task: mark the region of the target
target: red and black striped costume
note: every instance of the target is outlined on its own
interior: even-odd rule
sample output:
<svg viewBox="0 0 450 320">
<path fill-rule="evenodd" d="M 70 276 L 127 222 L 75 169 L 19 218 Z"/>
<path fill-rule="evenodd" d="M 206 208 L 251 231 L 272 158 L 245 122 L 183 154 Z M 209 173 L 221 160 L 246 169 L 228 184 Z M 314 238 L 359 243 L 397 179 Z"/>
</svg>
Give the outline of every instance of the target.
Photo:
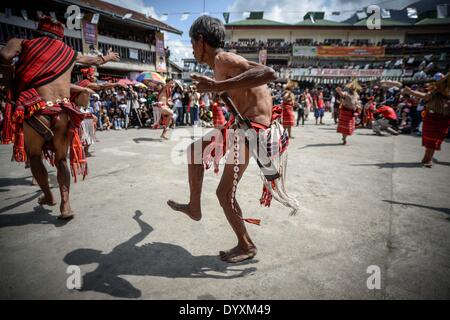
<svg viewBox="0 0 450 320">
<path fill-rule="evenodd" d="M 437 150 L 441 150 L 441 145 L 447 136 L 450 126 L 450 116 L 441 114 L 433 113 L 427 111 L 423 119 L 422 136 L 422 144 L 425 148 L 430 149 Z"/>
<path fill-rule="evenodd" d="M 289 102 L 283 102 L 282 105 L 282 110 L 283 108 L 282 115 L 282 123 L 284 127 L 291 127 L 295 125 L 295 115 L 293 109 L 293 103 Z"/>
<path fill-rule="evenodd" d="M 60 40 L 47 37 L 41 37 L 30 40 L 24 40 L 22 43 L 22 49 L 16 67 L 15 75 L 17 92 L 21 92 L 33 88 L 37 88 L 51 82 L 60 76 L 72 66 L 76 58 L 76 52 L 70 47 Z"/>
<path fill-rule="evenodd" d="M 339 133 L 349 136 L 353 134 L 355 129 L 356 119 L 355 121 L 354 111 L 352 110 L 347 109 L 342 106 L 341 105 L 339 112 L 339 120 L 337 130 L 338 134 Z"/>
<path fill-rule="evenodd" d="M 78 129 L 84 117 L 77 107 L 68 101 L 62 101 L 54 102 L 50 105 L 40 97 L 39 93 L 35 89 L 50 83 L 58 78 L 68 70 L 73 64 L 76 58 L 76 52 L 70 47 L 60 40 L 48 37 L 41 37 L 30 40 L 23 40 L 22 47 L 15 70 L 15 77 L 14 94 L 16 102 L 16 107 L 10 119 L 9 119 L 14 127 L 14 145 L 13 158 L 19 162 L 23 162 L 27 159 L 24 147 L 23 124 L 24 121 L 34 115 L 41 115 L 53 117 L 64 111 L 69 115 L 71 125 L 70 130 L 71 137 L 70 156 L 72 172 L 76 182 L 76 174 L 81 171 L 85 177 L 87 169 L 78 133 Z M 45 144 L 43 148 L 44 153 L 53 165 L 54 148 L 51 142 Z"/>
</svg>

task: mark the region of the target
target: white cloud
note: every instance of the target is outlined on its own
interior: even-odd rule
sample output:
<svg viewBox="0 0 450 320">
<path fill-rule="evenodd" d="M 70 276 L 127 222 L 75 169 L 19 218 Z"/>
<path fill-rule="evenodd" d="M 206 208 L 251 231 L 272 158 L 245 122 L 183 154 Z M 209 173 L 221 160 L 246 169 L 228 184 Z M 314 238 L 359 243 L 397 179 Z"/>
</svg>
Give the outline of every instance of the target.
<svg viewBox="0 0 450 320">
<path fill-rule="evenodd" d="M 233 4 L 228 7 L 226 11 L 235 12 L 240 12 L 236 14 L 231 14 L 230 21 L 241 20 L 242 18 L 241 12 L 247 11 L 264 11 L 264 18 L 271 20 L 288 23 L 295 23 L 301 21 L 306 13 L 310 11 L 325 11 L 325 19 L 336 20 L 340 21 L 348 19 L 356 10 L 378 2 L 378 0 L 291 0 L 235 0 Z M 400 9 L 419 0 L 397 0 L 384 3 L 381 7 L 392 9 Z M 330 15 L 334 11 L 340 11 L 341 15 L 335 16 Z"/>
<path fill-rule="evenodd" d="M 169 39 L 165 38 L 165 46 L 168 46 L 171 53 L 170 59 L 179 65 L 183 66 L 183 62 L 182 59 L 189 58 L 193 58 L 192 49 L 192 47 L 190 43 L 185 41 L 182 41 L 181 37 L 177 36 L 178 39 Z"/>
<path fill-rule="evenodd" d="M 188 19 L 189 18 L 189 14 L 187 13 L 185 13 L 181 15 L 180 21 L 184 21 Z"/>
<path fill-rule="evenodd" d="M 126 8 L 149 15 L 154 18 L 160 20 L 161 18 L 162 17 L 158 16 L 153 6 L 147 6 L 144 2 L 143 0 L 104 0 L 107 2 Z"/>
</svg>

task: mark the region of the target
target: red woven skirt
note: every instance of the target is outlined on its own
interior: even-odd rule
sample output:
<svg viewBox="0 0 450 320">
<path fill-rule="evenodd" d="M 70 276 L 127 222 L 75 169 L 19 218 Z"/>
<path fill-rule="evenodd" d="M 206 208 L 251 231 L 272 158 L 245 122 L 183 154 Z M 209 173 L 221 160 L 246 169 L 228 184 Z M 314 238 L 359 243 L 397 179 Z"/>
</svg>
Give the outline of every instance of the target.
<svg viewBox="0 0 450 320">
<path fill-rule="evenodd" d="M 283 104 L 282 109 L 282 123 L 284 127 L 290 127 L 295 126 L 295 115 L 293 111 L 293 106 L 289 104 Z"/>
<path fill-rule="evenodd" d="M 441 150 L 441 145 L 444 140 L 447 136 L 450 124 L 450 116 L 439 115 L 427 112 L 423 120 L 422 139 L 422 145 L 426 148 L 437 150 Z"/>
<path fill-rule="evenodd" d="M 337 132 L 343 134 L 348 135 L 352 135 L 355 129 L 355 121 L 354 112 L 346 109 L 344 108 L 340 108 L 339 113 L 339 124 L 338 122 Z"/>
</svg>

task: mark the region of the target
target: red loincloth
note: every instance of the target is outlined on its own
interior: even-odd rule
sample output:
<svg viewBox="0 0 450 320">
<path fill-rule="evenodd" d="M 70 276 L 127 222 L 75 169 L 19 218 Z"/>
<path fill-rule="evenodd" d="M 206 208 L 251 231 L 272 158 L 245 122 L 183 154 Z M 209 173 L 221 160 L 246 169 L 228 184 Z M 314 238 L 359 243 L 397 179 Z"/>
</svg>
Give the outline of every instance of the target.
<svg viewBox="0 0 450 320">
<path fill-rule="evenodd" d="M 68 114 L 70 121 L 69 135 L 70 143 L 70 165 L 74 181 L 77 182 L 77 174 L 82 174 L 83 180 L 87 174 L 87 165 L 79 135 L 79 128 L 84 118 L 84 114 L 80 112 L 78 107 L 74 104 L 68 101 L 64 102 L 56 103 L 50 106 L 41 98 L 35 89 L 30 89 L 20 93 L 16 103 L 16 109 L 12 118 L 15 128 L 15 132 L 13 152 L 13 158 L 18 162 L 26 162 L 26 154 L 24 146 L 23 123 L 24 121 L 34 115 L 39 115 L 50 116 L 53 122 L 54 118 L 64 111 Z M 43 144 L 43 151 L 44 155 L 51 165 L 54 166 L 55 147 L 51 141 Z"/>
<path fill-rule="evenodd" d="M 354 111 L 349 110 L 342 107 L 341 107 L 339 111 L 339 120 L 337 130 L 338 133 L 341 133 L 349 136 L 352 135 L 355 129 L 355 122 Z"/>
<path fill-rule="evenodd" d="M 282 123 L 284 127 L 291 127 L 295 125 L 295 115 L 293 111 L 293 105 L 288 103 L 283 103 L 282 106 L 283 111 L 282 112 Z"/>
<path fill-rule="evenodd" d="M 441 145 L 447 136 L 450 125 L 450 116 L 445 116 L 428 112 L 427 111 L 425 117 L 423 118 L 422 139 L 422 145 L 426 148 L 437 150 L 441 150 Z"/>
</svg>

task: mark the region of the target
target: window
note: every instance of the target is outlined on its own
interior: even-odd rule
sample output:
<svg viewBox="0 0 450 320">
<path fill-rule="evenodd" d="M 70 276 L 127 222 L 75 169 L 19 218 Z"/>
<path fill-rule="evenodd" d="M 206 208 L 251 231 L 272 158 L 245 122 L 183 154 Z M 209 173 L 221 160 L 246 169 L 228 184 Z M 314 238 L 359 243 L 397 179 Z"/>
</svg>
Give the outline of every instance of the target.
<svg viewBox="0 0 450 320">
<path fill-rule="evenodd" d="M 360 46 L 369 45 L 370 43 L 369 39 L 354 39 L 353 41 L 356 46 Z"/>
<path fill-rule="evenodd" d="M 241 38 L 243 39 L 238 39 L 239 45 L 244 46 L 251 46 L 256 44 L 256 40 L 253 38 Z"/>
<path fill-rule="evenodd" d="M 335 45 L 340 44 L 342 43 L 342 39 L 325 39 L 324 44 L 327 45 Z"/>
<path fill-rule="evenodd" d="M 308 45 L 312 45 L 313 43 L 313 39 L 307 38 L 299 38 L 301 39 L 296 39 L 295 42 L 296 44 L 308 46 Z"/>
<path fill-rule="evenodd" d="M 267 40 L 268 44 L 279 44 L 285 41 L 284 39 L 269 39 Z"/>
<path fill-rule="evenodd" d="M 400 40 L 398 39 L 382 39 L 382 45 L 395 45 L 400 43 Z"/>
</svg>

